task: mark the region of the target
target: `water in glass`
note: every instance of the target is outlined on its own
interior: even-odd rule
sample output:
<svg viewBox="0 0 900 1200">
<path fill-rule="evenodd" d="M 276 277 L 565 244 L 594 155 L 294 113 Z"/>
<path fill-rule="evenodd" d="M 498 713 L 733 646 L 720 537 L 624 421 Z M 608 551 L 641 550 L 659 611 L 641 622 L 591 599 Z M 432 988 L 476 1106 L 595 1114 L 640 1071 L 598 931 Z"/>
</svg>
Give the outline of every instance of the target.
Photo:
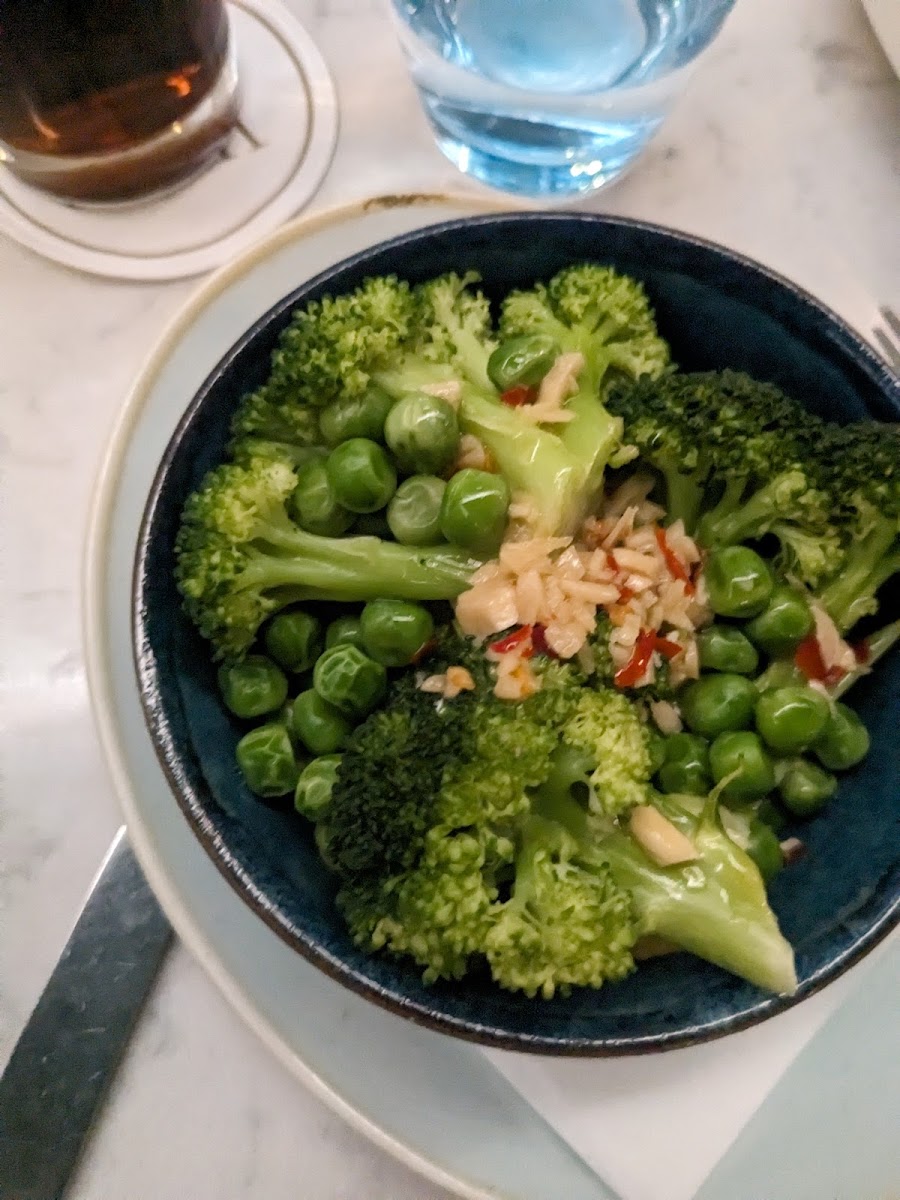
<svg viewBox="0 0 900 1200">
<path fill-rule="evenodd" d="M 462 170 L 503 190 L 537 196 L 561 196 L 593 190 L 618 176 L 636 158 L 660 125 L 685 80 L 690 64 L 715 36 L 736 0 L 392 0 L 403 47 L 440 148 Z"/>
</svg>

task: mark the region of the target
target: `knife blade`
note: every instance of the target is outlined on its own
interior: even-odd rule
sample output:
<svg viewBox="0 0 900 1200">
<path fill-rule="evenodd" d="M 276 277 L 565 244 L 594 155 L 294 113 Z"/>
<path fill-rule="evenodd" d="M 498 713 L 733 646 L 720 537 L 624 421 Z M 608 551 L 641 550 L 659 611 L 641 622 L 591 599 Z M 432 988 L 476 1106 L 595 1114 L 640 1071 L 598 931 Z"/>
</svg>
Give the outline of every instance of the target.
<svg viewBox="0 0 900 1200">
<path fill-rule="evenodd" d="M 16 1200 L 60 1200 L 69 1180 L 174 933 L 143 876 L 122 827 L 110 847 L 61 956 L 19 1038 L 0 1080 L 0 1196 Z"/>
</svg>

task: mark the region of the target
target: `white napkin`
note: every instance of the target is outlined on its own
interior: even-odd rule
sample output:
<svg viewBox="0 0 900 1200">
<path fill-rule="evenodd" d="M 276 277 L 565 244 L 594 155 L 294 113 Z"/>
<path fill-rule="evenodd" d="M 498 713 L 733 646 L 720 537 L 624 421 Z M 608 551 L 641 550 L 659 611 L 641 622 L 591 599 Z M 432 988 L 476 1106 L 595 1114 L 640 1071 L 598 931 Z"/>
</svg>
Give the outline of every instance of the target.
<svg viewBox="0 0 900 1200">
<path fill-rule="evenodd" d="M 492 1050 L 482 1051 L 492 1064 L 621 1200 L 690 1200 L 802 1049 L 842 1003 L 855 980 L 870 964 L 864 962 L 816 996 L 752 1029 L 699 1046 L 658 1054 L 616 1059 L 562 1059 Z M 805 280 L 866 337 L 877 315 L 877 305 L 854 278 L 852 270 L 834 249 L 818 256 L 820 278 Z"/>
<path fill-rule="evenodd" d="M 622 1200 L 690 1200 L 802 1048 L 843 1000 L 853 981 L 847 975 L 820 994 L 752 1029 L 698 1046 L 657 1054 L 615 1059 L 563 1059 L 485 1049 L 484 1054 L 524 1098 Z"/>
</svg>

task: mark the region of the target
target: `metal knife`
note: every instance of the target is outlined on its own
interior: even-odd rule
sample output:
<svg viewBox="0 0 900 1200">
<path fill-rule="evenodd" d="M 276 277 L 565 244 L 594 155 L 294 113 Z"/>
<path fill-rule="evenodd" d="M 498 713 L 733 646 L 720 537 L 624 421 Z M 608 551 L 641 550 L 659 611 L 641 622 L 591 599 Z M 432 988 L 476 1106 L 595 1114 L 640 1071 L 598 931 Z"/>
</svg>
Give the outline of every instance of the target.
<svg viewBox="0 0 900 1200">
<path fill-rule="evenodd" d="M 101 866 L 67 944 L 14 1049 L 0 1080 L 0 1195 L 7 1200 L 60 1200 L 63 1194 L 173 934 L 171 928 L 145 880 L 121 828 Z"/>
</svg>

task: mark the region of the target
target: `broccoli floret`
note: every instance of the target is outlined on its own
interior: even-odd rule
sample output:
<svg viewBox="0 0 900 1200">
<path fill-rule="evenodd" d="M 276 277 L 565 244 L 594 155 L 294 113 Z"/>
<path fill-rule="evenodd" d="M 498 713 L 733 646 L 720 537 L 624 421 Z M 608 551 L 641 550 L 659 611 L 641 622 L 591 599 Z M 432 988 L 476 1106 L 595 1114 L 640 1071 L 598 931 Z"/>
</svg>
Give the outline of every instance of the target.
<svg viewBox="0 0 900 1200">
<path fill-rule="evenodd" d="M 447 831 L 435 829 L 425 838 L 424 849 L 414 869 L 386 881 L 353 881 L 341 888 L 337 899 L 355 941 L 369 950 L 384 950 L 410 957 L 424 968 L 423 981 L 430 983 L 442 978 L 459 979 L 467 972 L 473 956 L 483 951 L 485 939 L 494 917 L 492 910 L 499 894 L 496 882 L 497 840 L 486 830 Z M 505 854 L 511 859 L 513 845 L 509 843 Z"/>
<path fill-rule="evenodd" d="M 590 755 L 596 765 L 590 776 L 592 808 L 599 814 L 615 816 L 636 805 L 648 803 L 652 766 L 646 725 L 641 721 L 636 706 L 622 693 L 609 688 L 597 690 L 584 690 L 571 717 L 561 729 L 563 742 Z"/>
<path fill-rule="evenodd" d="M 578 860 L 579 844 L 560 824 L 532 814 L 525 823 L 515 861 L 515 880 L 510 899 L 500 907 L 484 938 L 484 950 L 494 978 L 502 987 L 549 999 L 558 992 L 566 995 L 573 986 L 600 987 L 605 981 L 621 979 L 635 968 L 631 950 L 637 936 L 630 898 L 612 879 L 609 869 L 602 865 L 582 866 Z"/>
<path fill-rule="evenodd" d="M 481 280 L 477 272 L 470 271 L 462 276 L 450 273 L 418 286 L 414 294 L 419 307 L 421 332 L 418 339 L 418 353 L 431 361 L 451 364 L 461 377 L 488 395 L 495 391 L 487 373 L 487 362 L 496 344 L 489 303 L 482 292 L 470 288 Z"/>
<path fill-rule="evenodd" d="M 637 444 L 642 458 L 660 473 L 664 487 L 664 504 L 669 522 L 678 519 L 708 547 L 760 539 L 771 533 L 780 541 L 780 564 L 812 587 L 833 571 L 841 557 L 841 535 L 832 497 L 832 477 L 822 449 L 825 425 L 771 384 L 761 383 L 740 372 L 724 371 L 693 374 L 670 373 L 658 380 L 616 389 L 608 400 L 608 406 L 625 420 L 625 438 Z"/>
<path fill-rule="evenodd" d="M 603 470 L 622 443 L 622 421 L 603 404 L 601 389 L 618 376 L 634 380 L 645 375 L 655 377 L 664 371 L 669 361 L 668 345 L 658 336 L 650 304 L 641 283 L 604 266 L 584 264 L 563 269 L 546 284 L 538 283 L 531 290 L 511 292 L 502 305 L 500 324 L 501 337 L 540 333 L 552 337 L 564 351 L 581 353 L 585 360 L 577 392 L 566 405 L 576 415 L 561 431 L 560 440 L 584 471 L 585 487 L 593 493 L 601 484 Z"/>
<path fill-rule="evenodd" d="M 849 630 L 860 619 L 877 611 L 877 593 L 900 569 L 900 426 L 865 421 L 829 430 L 824 449 L 833 478 L 833 493 L 841 508 L 842 530 L 846 551 L 839 569 L 819 592 L 820 599 L 840 629 Z"/>
<path fill-rule="evenodd" d="M 258 459 L 245 466 L 230 464 L 214 469 L 186 502 L 176 543 L 176 577 L 188 614 L 203 635 L 214 643 L 217 658 L 240 658 L 252 643 L 262 622 L 278 609 L 302 600 L 362 601 L 379 597 L 406 599 L 451 599 L 465 588 L 479 561 L 452 547 L 427 549 L 407 547 L 370 537 L 328 538 L 306 533 L 290 520 L 284 505 L 297 483 L 293 471 L 283 461 Z"/>
<path fill-rule="evenodd" d="M 718 798 L 714 791 L 697 814 L 695 808 L 696 797 L 656 796 L 654 802 L 659 811 L 691 840 L 699 857 L 681 866 L 659 867 L 649 858 L 631 834 L 621 826 L 601 841 L 597 852 L 609 866 L 613 880 L 631 896 L 641 936 L 656 935 L 767 990 L 791 995 L 797 987 L 793 950 L 780 931 L 776 919 L 768 903 L 763 880 L 753 860 L 727 835 L 718 812 Z"/>
<path fill-rule="evenodd" d="M 245 465 L 255 458 L 280 459 L 295 466 L 307 460 L 312 450 L 320 441 L 317 411 L 297 402 L 293 395 L 281 392 L 267 383 L 254 392 L 244 396 L 232 420 L 229 450 L 233 460 Z"/>
<path fill-rule="evenodd" d="M 356 396 L 365 392 L 375 371 L 392 366 L 417 331 L 419 318 L 418 308 L 409 285 L 393 276 L 368 278 L 352 292 L 309 302 L 294 312 L 272 355 L 272 371 L 264 390 L 270 404 L 307 406 L 314 409 L 323 407 L 341 395 Z"/>
<path fill-rule="evenodd" d="M 698 857 L 682 865 L 660 867 L 650 858 L 625 825 L 599 823 L 571 796 L 558 791 L 549 797 L 545 791 L 541 798 L 541 811 L 563 825 L 579 844 L 574 859 L 586 869 L 608 869 L 611 882 L 630 898 L 634 933 L 639 937 L 655 935 L 769 991 L 791 995 L 797 987 L 793 950 L 781 933 L 766 897 L 764 882 L 753 860 L 730 839 L 721 822 L 716 791 L 698 804 L 697 797 L 653 794 L 652 804 L 692 842 Z"/>
<path fill-rule="evenodd" d="M 418 690 L 414 673 L 395 686 L 385 709 L 366 719 L 345 751 L 321 830 L 325 856 L 341 877 L 339 903 L 356 942 L 365 947 L 410 957 L 422 967 L 426 981 L 459 978 L 481 961 L 501 986 L 541 997 L 621 978 L 633 969 L 632 947 L 638 938 L 653 932 L 763 986 L 790 991 L 793 959 L 767 906 L 762 882 L 751 860 L 733 845 L 718 823 L 714 798 L 702 815 L 652 791 L 646 729 L 635 707 L 620 693 L 585 689 L 583 672 L 569 664 L 535 660 L 543 686 L 536 695 L 515 704 L 496 699 L 486 663 L 472 643 L 445 632 L 429 670 L 455 663 L 471 667 L 477 688 L 444 703 Z M 694 841 L 699 858 L 684 867 L 657 868 L 628 831 L 622 814 L 636 804 L 654 804 Z"/>
</svg>

